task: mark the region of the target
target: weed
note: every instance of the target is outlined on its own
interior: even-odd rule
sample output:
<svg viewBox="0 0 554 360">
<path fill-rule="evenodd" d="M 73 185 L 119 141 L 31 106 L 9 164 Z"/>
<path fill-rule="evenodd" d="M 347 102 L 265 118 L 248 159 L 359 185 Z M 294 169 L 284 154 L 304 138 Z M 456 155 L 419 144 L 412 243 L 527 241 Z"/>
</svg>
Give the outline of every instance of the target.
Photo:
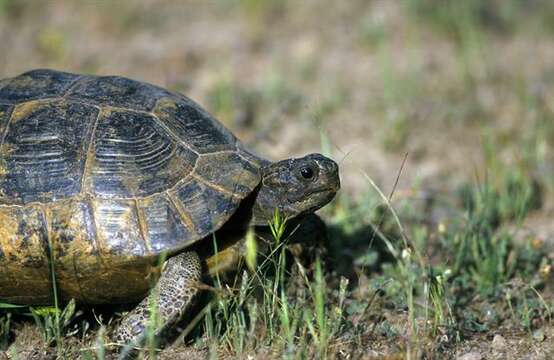
<svg viewBox="0 0 554 360">
<path fill-rule="evenodd" d="M 11 313 L 8 312 L 0 318 L 0 350 L 5 350 L 9 344 L 10 333 L 11 327 L 10 328 L 11 322 Z"/>
<path fill-rule="evenodd" d="M 414 347 L 430 358 L 452 358 L 463 340 L 489 339 L 487 332 L 527 333 L 517 341 L 534 339 L 533 348 L 551 339 L 539 331 L 552 321 L 552 259 L 547 250 L 549 239 L 527 222 L 541 215 L 551 220 L 548 208 L 554 185 L 552 154 L 554 147 L 554 118 L 550 99 L 551 65 L 548 55 L 554 20 L 554 7 L 549 1 L 407 0 L 400 2 L 293 3 L 281 0 L 266 1 L 238 0 L 183 8 L 169 4 L 137 4 L 122 1 L 67 8 L 63 2 L 51 9 L 30 1 L 0 0 L 0 11 L 5 75 L 26 66 L 19 59 L 42 59 L 56 68 L 77 67 L 86 72 L 124 72 L 159 81 L 160 73 L 185 72 L 186 81 L 196 93 L 203 90 L 206 71 L 232 57 L 249 70 L 238 78 L 228 68 L 213 70 L 218 79 L 206 94 L 209 110 L 223 120 L 250 127 L 262 138 L 269 135 L 295 153 L 316 144 L 317 131 L 305 131 L 300 141 L 291 136 L 297 123 L 317 126 L 323 153 L 332 154 L 332 138 L 360 131 L 339 146 L 357 145 L 364 150 L 354 163 L 368 172 L 374 159 L 364 153 L 365 146 L 387 151 L 375 167 L 380 170 L 409 150 L 409 166 L 422 176 L 408 191 L 412 194 L 426 193 L 423 207 L 410 196 L 403 200 L 379 189 L 377 178 L 388 179 L 387 170 L 372 177 L 357 174 L 346 161 L 341 166 L 344 189 L 335 202 L 320 211 L 329 227 L 318 259 L 308 264 L 289 253 L 291 223 L 276 213 L 269 228 L 269 241 L 253 232 L 246 233 L 244 267 L 239 264 L 235 276 L 214 275 L 215 297 L 186 327 L 179 343 L 208 349 L 211 357 L 327 358 L 368 356 L 369 349 L 378 357 L 392 351 L 411 357 Z M 47 342 L 56 345 L 59 356 L 64 355 L 78 310 L 58 309 L 54 263 L 51 258 L 54 307 L 31 309 L 31 314 Z M 103 359 L 110 344 L 104 344 L 105 321 L 79 333 L 85 359 Z M 19 335 L 26 310 L 0 304 L 0 348 Z M 157 305 L 153 301 L 146 343 L 139 356 L 156 357 Z M 131 55 L 97 56 L 117 48 L 126 43 Z M 190 57 L 203 68 L 198 79 L 189 70 Z M 221 34 L 206 42 L 212 28 Z M 19 343 L 11 347 L 10 354 L 18 354 Z M 242 90 L 256 83 L 253 94 Z M 521 235 L 521 228 L 538 234 Z M 474 181 L 466 181 L 474 172 L 479 173 Z M 80 27 L 80 11 L 87 17 Z M 73 44 L 87 38 L 87 46 Z"/>
<path fill-rule="evenodd" d="M 56 62 L 63 61 L 67 56 L 68 52 L 64 33 L 55 29 L 46 29 L 42 32 L 41 32 L 37 39 L 37 46 L 47 62 Z"/>
<path fill-rule="evenodd" d="M 291 296 L 289 278 L 291 274 L 285 246 L 289 239 L 285 235 L 288 222 L 276 211 L 270 225 L 271 240 L 267 252 L 258 254 L 259 260 L 253 272 L 241 271 L 235 296 L 219 296 L 214 300 L 211 311 L 205 319 L 204 326 L 211 342 L 225 346 L 229 352 L 239 357 L 256 349 L 267 348 L 279 349 L 288 359 L 312 353 L 323 358 L 327 355 L 331 339 L 340 332 L 343 319 L 344 305 L 347 292 L 347 279 L 342 280 L 337 294 L 338 304 L 330 307 L 329 294 L 320 260 L 316 260 L 313 280 L 310 280 L 305 268 L 298 262 L 291 264 L 300 270 L 301 283 L 296 285 L 302 288 L 294 290 L 297 296 Z M 220 283 L 216 283 L 222 294 L 229 293 L 230 288 Z M 312 340 L 307 341 L 306 336 Z"/>
<path fill-rule="evenodd" d="M 81 314 L 81 312 L 76 310 L 76 304 L 74 300 L 71 300 L 62 311 L 55 307 L 29 307 L 32 316 L 36 324 L 41 330 L 44 336 L 44 339 L 47 344 L 51 344 L 55 342 L 60 345 L 61 343 L 60 339 L 64 336 L 70 336 L 74 335 L 79 331 L 75 326 L 72 330 L 70 328 L 75 318 Z"/>
</svg>

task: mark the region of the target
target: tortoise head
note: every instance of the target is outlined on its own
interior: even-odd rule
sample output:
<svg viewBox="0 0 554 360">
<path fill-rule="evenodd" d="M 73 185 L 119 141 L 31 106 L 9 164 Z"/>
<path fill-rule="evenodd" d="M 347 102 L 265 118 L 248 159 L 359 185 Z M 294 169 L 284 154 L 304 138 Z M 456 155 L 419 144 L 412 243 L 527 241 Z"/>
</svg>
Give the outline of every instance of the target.
<svg viewBox="0 0 554 360">
<path fill-rule="evenodd" d="M 262 181 L 253 209 L 253 218 L 251 222 L 255 225 L 267 225 L 277 208 L 282 215 L 289 219 L 313 212 L 330 202 L 334 197 L 340 186 L 338 166 L 334 161 L 320 154 L 311 154 L 301 158 L 288 159 L 273 163 L 269 163 L 261 168 Z"/>
</svg>

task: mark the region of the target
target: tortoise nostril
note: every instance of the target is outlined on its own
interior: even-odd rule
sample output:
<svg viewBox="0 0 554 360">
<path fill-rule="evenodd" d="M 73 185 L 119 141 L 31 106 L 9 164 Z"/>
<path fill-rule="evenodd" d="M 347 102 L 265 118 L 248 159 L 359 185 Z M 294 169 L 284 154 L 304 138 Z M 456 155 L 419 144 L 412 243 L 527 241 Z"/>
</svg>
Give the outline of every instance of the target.
<svg viewBox="0 0 554 360">
<path fill-rule="evenodd" d="M 322 165 L 326 172 L 330 173 L 330 174 L 334 173 L 338 173 L 338 166 L 336 162 L 332 160 L 328 159 L 326 159 L 326 160 Z"/>
</svg>

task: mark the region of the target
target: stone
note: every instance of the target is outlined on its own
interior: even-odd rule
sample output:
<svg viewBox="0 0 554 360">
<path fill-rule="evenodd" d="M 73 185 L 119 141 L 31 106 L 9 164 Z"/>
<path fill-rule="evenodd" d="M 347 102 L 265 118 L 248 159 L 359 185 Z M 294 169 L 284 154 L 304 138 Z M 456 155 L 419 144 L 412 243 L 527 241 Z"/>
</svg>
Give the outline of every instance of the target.
<svg viewBox="0 0 554 360">
<path fill-rule="evenodd" d="M 456 360 L 483 360 L 484 358 L 482 354 L 476 351 L 473 351 L 466 353 L 457 357 Z"/>
<path fill-rule="evenodd" d="M 541 329 L 537 329 L 539 330 L 535 330 L 532 335 L 534 340 L 540 342 L 544 341 L 545 337 L 544 331 Z"/>
<path fill-rule="evenodd" d="M 498 351 L 503 350 L 505 349 L 507 344 L 505 338 L 498 334 L 496 335 L 495 335 L 492 341 L 492 347 L 493 349 Z"/>
</svg>

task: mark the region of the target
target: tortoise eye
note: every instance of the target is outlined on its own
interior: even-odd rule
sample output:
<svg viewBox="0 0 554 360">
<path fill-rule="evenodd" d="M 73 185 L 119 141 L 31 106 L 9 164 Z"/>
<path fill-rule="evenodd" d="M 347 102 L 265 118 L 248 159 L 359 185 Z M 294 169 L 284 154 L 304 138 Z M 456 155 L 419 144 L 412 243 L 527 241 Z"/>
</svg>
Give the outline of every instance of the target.
<svg viewBox="0 0 554 360">
<path fill-rule="evenodd" d="M 300 169 L 300 173 L 304 179 L 312 179 L 314 175 L 314 171 L 309 167 L 303 167 Z"/>
</svg>

